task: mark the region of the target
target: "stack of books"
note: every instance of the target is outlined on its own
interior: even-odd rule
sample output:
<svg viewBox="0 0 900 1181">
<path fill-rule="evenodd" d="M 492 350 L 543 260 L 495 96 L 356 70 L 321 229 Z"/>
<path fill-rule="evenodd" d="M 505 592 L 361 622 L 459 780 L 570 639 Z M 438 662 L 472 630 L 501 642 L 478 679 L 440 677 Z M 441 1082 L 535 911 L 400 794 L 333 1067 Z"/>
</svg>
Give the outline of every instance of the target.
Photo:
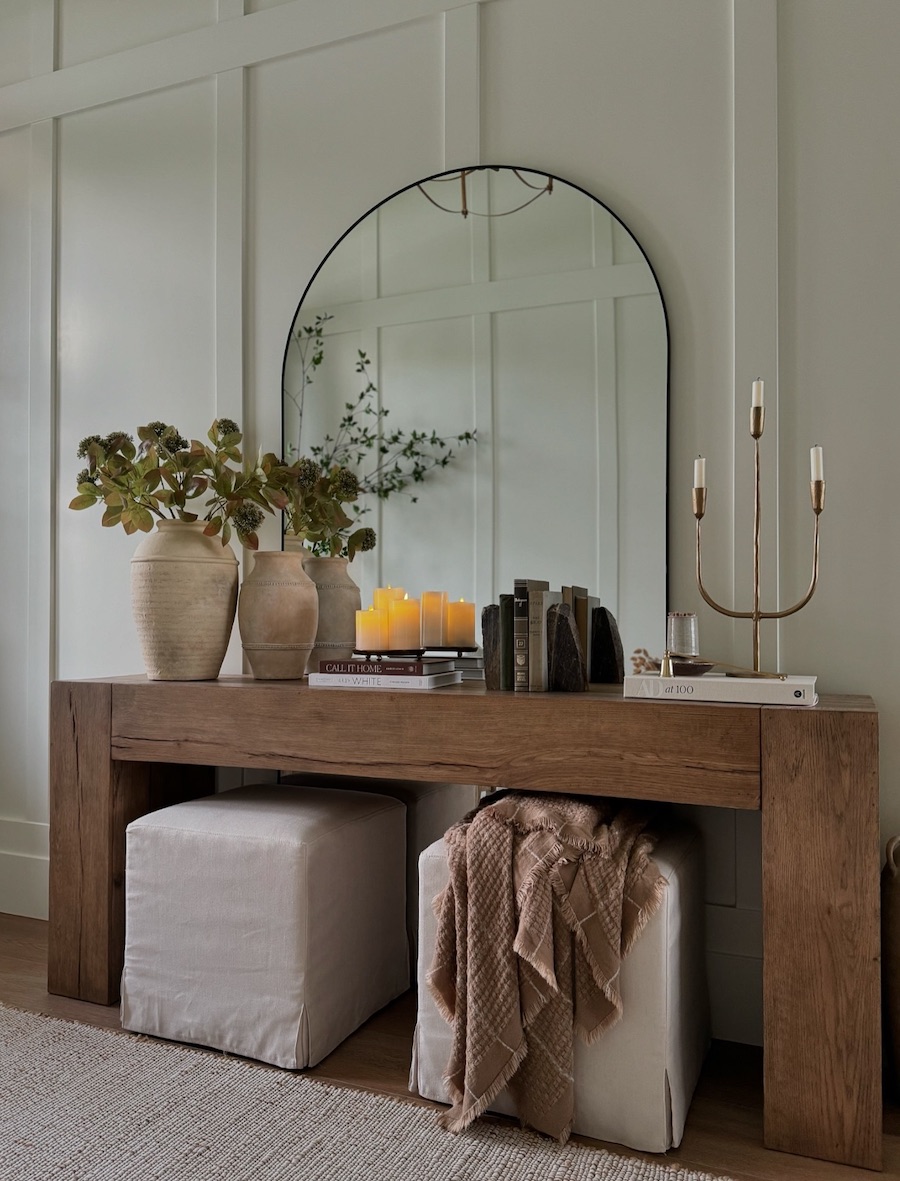
<svg viewBox="0 0 900 1181">
<path fill-rule="evenodd" d="M 484 681 L 485 677 L 484 668 L 484 656 L 482 650 L 478 650 L 469 654 L 459 655 L 452 658 L 452 663 L 455 670 L 461 673 L 461 680 L 477 680 Z"/>
<path fill-rule="evenodd" d="M 429 690 L 459 683 L 463 678 L 463 673 L 456 668 L 456 658 L 432 657 L 417 658 L 389 658 L 374 660 L 353 657 L 345 660 L 320 659 L 318 671 L 309 671 L 308 684 L 314 687 L 330 687 L 405 690 Z"/>
</svg>

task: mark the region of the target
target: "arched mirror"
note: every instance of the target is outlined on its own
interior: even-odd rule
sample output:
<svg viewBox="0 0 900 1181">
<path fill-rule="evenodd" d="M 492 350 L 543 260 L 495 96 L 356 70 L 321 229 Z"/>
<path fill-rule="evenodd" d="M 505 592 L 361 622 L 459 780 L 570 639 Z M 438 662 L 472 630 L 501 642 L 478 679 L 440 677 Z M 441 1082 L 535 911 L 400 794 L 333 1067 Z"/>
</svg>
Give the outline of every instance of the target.
<svg viewBox="0 0 900 1181">
<path fill-rule="evenodd" d="M 439 588 L 476 602 L 479 611 L 522 577 L 588 587 L 618 619 L 626 656 L 636 647 L 657 645 L 663 634 L 666 603 L 666 516 L 668 336 L 665 308 L 653 269 L 636 239 L 606 206 L 577 186 L 535 170 L 484 167 L 436 175 L 398 191 L 361 217 L 330 250 L 304 291 L 290 329 L 283 364 L 284 454 L 305 454 L 341 429 L 341 419 L 369 386 L 366 402 L 389 411 L 380 428 L 451 438 L 474 431 L 476 442 L 451 445 L 455 457 L 411 488 L 371 502 L 361 521 L 377 530 L 377 547 L 356 557 L 350 569 L 366 606 L 376 585 L 403 585 L 410 593 Z"/>
</svg>

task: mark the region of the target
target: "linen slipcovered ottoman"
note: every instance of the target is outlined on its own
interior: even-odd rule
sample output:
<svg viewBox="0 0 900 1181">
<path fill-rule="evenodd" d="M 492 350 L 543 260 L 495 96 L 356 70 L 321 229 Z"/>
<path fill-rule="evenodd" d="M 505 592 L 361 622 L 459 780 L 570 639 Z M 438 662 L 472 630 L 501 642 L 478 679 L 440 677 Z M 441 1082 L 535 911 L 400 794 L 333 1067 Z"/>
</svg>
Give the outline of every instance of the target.
<svg viewBox="0 0 900 1181">
<path fill-rule="evenodd" d="M 168 807 L 134 820 L 126 830 L 126 938 L 121 1009 L 123 1028 L 176 1041 L 195 1043 L 292 1069 L 315 1065 L 375 1012 L 409 988 L 409 963 L 405 916 L 405 807 L 398 800 L 380 794 L 259 784 Z"/>
<path fill-rule="evenodd" d="M 662 1152 L 680 1143 L 689 1106 L 709 1043 L 703 928 L 702 844 L 699 833 L 681 828 L 661 838 L 652 857 L 667 884 L 663 900 L 622 963 L 620 988 L 623 1004 L 623 1018 L 589 1046 L 575 1036 L 575 1133 L 620 1144 L 643 1151 Z M 413 1046 L 410 1090 L 430 1100 L 448 1102 L 443 1079 L 451 1049 L 451 1026 L 442 1018 L 425 983 L 434 950 L 436 923 L 432 903 L 449 878 L 443 838 L 424 851 L 419 861 L 419 911 L 418 1014 Z M 515 1116 L 516 1108 L 507 1090 L 494 1099 L 489 1110 Z"/>
<path fill-rule="evenodd" d="M 453 825 L 478 805 L 482 793 L 477 786 L 442 782 L 433 782 L 309 774 L 284 776 L 282 782 L 364 791 L 373 791 L 399 799 L 406 806 L 407 828 L 406 870 L 407 874 L 407 917 L 412 975 L 411 980 L 415 983 L 418 940 L 418 864 L 420 854 Z"/>
</svg>

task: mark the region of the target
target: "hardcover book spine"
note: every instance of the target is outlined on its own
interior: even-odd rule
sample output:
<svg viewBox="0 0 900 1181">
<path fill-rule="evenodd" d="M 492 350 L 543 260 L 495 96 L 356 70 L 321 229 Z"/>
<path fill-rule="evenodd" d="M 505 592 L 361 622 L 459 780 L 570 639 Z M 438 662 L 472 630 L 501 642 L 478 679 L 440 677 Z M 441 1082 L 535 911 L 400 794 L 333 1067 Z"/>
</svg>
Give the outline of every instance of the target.
<svg viewBox="0 0 900 1181">
<path fill-rule="evenodd" d="M 310 673 L 308 679 L 309 685 L 313 687 L 337 686 L 350 688 L 403 689 L 425 690 L 458 683 L 462 680 L 462 675 L 459 671 L 429 675 L 408 676 L 363 674 L 336 674 Z"/>
<path fill-rule="evenodd" d="M 517 578 L 514 582 L 513 603 L 513 687 L 515 691 L 527 692 L 529 688 L 529 674 L 528 593 L 527 580 Z"/>
<path fill-rule="evenodd" d="M 725 702 L 755 704 L 811 706 L 816 704 L 818 697 L 815 687 L 815 677 L 790 677 L 783 681 L 774 679 L 758 678 L 747 679 L 719 676 L 662 678 L 657 675 L 631 675 L 624 678 L 624 696 L 652 698 L 656 700 Z"/>
<path fill-rule="evenodd" d="M 440 662 L 436 665 L 417 660 L 405 661 L 393 660 L 389 662 L 358 660 L 337 660 L 321 659 L 317 670 L 321 674 L 341 674 L 395 676 L 400 675 L 407 676 L 439 673 L 453 670 L 453 661 Z"/>
<path fill-rule="evenodd" d="M 562 596 L 561 591 L 550 591 L 545 584 L 542 586 L 529 588 L 529 690 L 533 692 L 547 690 L 549 686 L 549 665 L 547 645 L 547 614 L 550 606 L 561 602 Z"/>
<path fill-rule="evenodd" d="M 513 628 L 514 628 L 513 607 L 513 594 L 504 593 L 499 595 L 500 619 L 500 690 L 513 690 L 514 685 Z"/>
</svg>

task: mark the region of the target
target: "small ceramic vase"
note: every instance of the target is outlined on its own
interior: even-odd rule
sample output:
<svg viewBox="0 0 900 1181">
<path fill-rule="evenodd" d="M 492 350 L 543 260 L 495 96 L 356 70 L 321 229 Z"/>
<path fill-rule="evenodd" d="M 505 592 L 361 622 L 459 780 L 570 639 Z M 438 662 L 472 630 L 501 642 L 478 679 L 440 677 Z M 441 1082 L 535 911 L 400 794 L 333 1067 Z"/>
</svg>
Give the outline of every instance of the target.
<svg viewBox="0 0 900 1181">
<path fill-rule="evenodd" d="M 304 558 L 305 571 L 316 585 L 319 603 L 319 617 L 315 645 L 309 663 L 309 671 L 318 671 L 319 660 L 345 660 L 350 658 L 355 647 L 356 627 L 356 613 L 361 607 L 361 591 L 349 574 L 348 559 L 340 557 L 318 557 L 307 552 Z"/>
<path fill-rule="evenodd" d="M 283 680 L 303 678 L 314 646 L 318 623 L 319 607 L 316 586 L 304 571 L 302 554 L 283 550 L 255 553 L 252 570 L 242 584 L 238 606 L 238 620 L 242 644 L 254 678 Z"/>
</svg>

